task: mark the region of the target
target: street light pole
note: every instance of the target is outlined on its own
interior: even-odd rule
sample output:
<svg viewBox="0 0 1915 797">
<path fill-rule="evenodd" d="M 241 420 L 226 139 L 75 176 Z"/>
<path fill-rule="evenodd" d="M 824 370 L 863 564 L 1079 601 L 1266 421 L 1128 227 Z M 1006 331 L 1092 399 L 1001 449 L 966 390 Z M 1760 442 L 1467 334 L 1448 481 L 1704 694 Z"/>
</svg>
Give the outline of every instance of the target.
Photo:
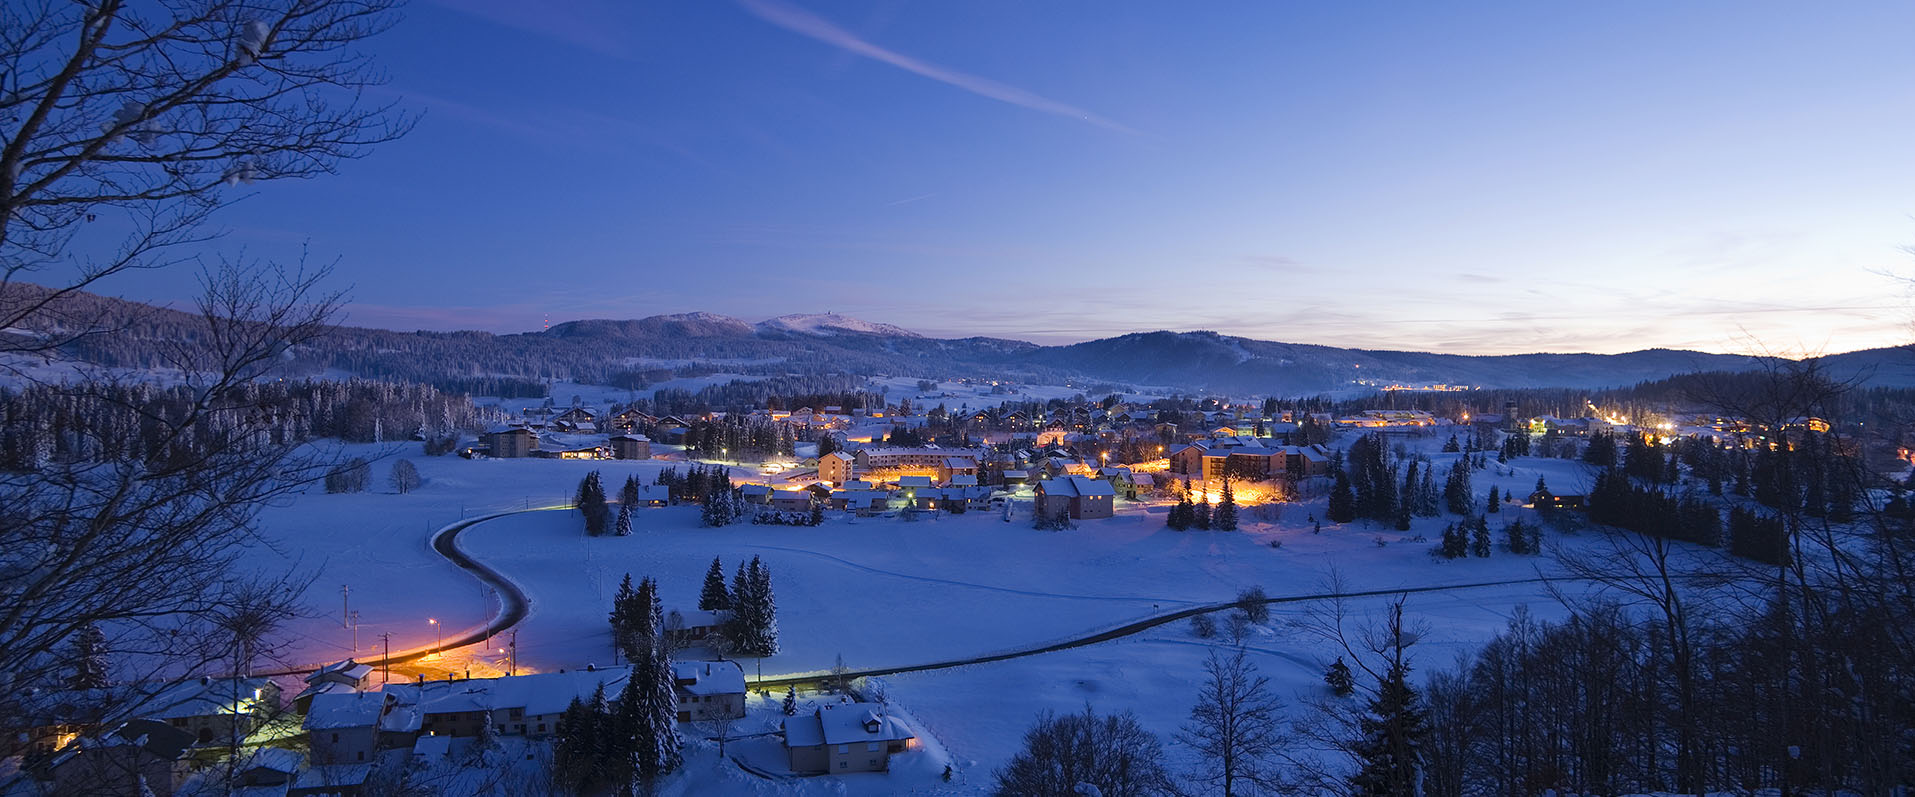
<svg viewBox="0 0 1915 797">
<path fill-rule="evenodd" d="M 442 628 L 435 618 L 429 618 L 428 623 L 434 627 L 437 635 L 437 641 L 433 652 L 435 656 L 442 652 L 443 640 L 443 633 Z"/>
</svg>

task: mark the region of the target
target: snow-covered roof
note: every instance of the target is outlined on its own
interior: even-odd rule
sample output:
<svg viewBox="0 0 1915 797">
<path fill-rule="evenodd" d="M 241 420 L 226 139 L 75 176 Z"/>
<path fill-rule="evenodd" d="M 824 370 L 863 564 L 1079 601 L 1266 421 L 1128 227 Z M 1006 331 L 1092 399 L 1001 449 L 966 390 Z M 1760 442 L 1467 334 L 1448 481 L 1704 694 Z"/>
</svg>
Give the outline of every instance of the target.
<svg viewBox="0 0 1915 797">
<path fill-rule="evenodd" d="M 903 476 L 898 479 L 897 483 L 899 487 L 911 488 L 932 487 L 931 478 L 927 476 Z"/>
<path fill-rule="evenodd" d="M 521 432 L 531 435 L 532 431 L 522 426 L 501 425 L 489 428 L 486 434 L 491 435 Z"/>
<path fill-rule="evenodd" d="M 822 706 L 811 715 L 788 718 L 784 722 L 787 747 L 797 747 L 879 741 L 894 741 L 915 738 L 909 728 L 898 718 L 886 715 L 882 706 L 868 703 L 842 703 Z"/>
<path fill-rule="evenodd" d="M 325 665 L 304 678 L 309 683 L 320 680 L 326 676 L 337 675 L 356 681 L 366 677 L 375 669 L 370 665 L 359 663 L 351 659 Z"/>
<path fill-rule="evenodd" d="M 349 692 L 345 693 L 319 694 L 314 696 L 302 727 L 308 730 L 326 730 L 372 726 L 379 721 L 382 707 L 386 704 L 386 694 Z"/>
<path fill-rule="evenodd" d="M 607 693 L 616 695 L 630 672 L 627 666 L 456 681 L 429 681 L 423 684 L 391 684 L 385 690 L 396 695 L 401 703 L 417 707 L 428 715 L 518 707 L 533 715 L 560 713 L 574 698 L 587 699 L 598 685 L 603 684 Z"/>
<path fill-rule="evenodd" d="M 746 690 L 745 680 L 740 666 L 736 661 L 677 662 L 673 664 L 674 676 L 679 688 L 690 694 L 704 696 L 731 694 L 743 694 Z"/>
<path fill-rule="evenodd" d="M 609 439 L 613 441 L 650 442 L 649 438 L 643 435 L 635 434 L 621 434 L 613 436 Z"/>
<path fill-rule="evenodd" d="M 1109 482 L 1078 475 L 1070 475 L 1040 483 L 1040 487 L 1047 495 L 1077 497 L 1115 496 L 1115 489 Z"/>
<path fill-rule="evenodd" d="M 949 485 L 955 487 L 972 487 L 978 484 L 977 476 L 970 474 L 955 474 L 950 478 Z"/>
</svg>

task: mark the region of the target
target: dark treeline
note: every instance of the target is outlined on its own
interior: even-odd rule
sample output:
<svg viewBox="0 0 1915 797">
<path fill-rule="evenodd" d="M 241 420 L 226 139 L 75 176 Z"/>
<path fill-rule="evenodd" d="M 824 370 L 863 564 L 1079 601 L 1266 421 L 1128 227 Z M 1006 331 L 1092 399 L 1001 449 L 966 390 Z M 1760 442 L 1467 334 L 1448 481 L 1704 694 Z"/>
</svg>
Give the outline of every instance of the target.
<svg viewBox="0 0 1915 797">
<path fill-rule="evenodd" d="M 679 389 L 656 390 L 649 401 L 642 399 L 631 405 L 658 415 L 682 415 L 721 411 L 735 412 L 762 407 L 787 410 L 808 407 L 821 412 L 825 406 L 838 406 L 849 412 L 855 409 L 882 408 L 885 404 L 883 395 L 864 390 L 866 378 L 840 373 L 826 373 L 810 375 L 783 374 L 762 379 L 738 380 L 708 386 L 695 392 Z"/>
<path fill-rule="evenodd" d="M 429 386 L 356 379 L 345 381 L 301 380 L 239 383 L 210 402 L 214 409 L 193 425 L 194 435 L 186 438 L 166 433 L 169 426 L 179 424 L 204 396 L 187 386 L 162 387 L 148 384 L 109 384 L 39 385 L 20 390 L 0 390 L 0 468 L 23 471 L 55 462 L 66 463 L 113 460 L 157 462 L 226 442 L 229 435 L 241 434 L 279 445 L 329 437 L 350 442 L 394 441 L 422 437 L 430 443 L 454 437 L 486 420 L 466 397 L 443 393 Z"/>
</svg>

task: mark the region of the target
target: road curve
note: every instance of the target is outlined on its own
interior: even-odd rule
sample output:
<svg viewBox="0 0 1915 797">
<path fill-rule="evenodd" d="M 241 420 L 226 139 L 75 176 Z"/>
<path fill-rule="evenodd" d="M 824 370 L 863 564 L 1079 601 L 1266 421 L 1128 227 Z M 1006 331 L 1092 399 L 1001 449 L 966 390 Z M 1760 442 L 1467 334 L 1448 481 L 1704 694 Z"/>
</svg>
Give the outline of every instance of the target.
<svg viewBox="0 0 1915 797">
<path fill-rule="evenodd" d="M 444 650 L 452 650 L 478 643 L 507 630 L 521 621 L 529 614 L 531 600 L 516 584 L 495 569 L 468 554 L 456 544 L 460 533 L 478 524 L 510 515 L 553 510 L 561 507 L 540 507 L 503 511 L 459 520 L 435 531 L 429 539 L 431 548 L 450 563 L 470 573 L 481 582 L 492 589 L 499 599 L 499 611 L 478 626 L 463 630 L 445 639 L 443 643 L 392 652 L 389 656 L 359 659 L 360 663 L 378 667 L 415 661 Z M 265 676 L 300 675 L 313 672 L 317 667 L 299 667 L 258 673 Z"/>
</svg>

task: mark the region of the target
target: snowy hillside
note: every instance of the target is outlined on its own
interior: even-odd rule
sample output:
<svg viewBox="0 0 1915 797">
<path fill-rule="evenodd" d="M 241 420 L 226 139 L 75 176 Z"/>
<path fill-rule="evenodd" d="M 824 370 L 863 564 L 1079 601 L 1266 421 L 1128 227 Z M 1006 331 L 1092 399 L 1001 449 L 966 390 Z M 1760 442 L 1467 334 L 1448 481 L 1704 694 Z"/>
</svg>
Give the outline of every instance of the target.
<svg viewBox="0 0 1915 797">
<path fill-rule="evenodd" d="M 833 313 L 817 314 L 789 314 L 770 319 L 757 325 L 760 331 L 781 332 L 814 335 L 831 335 L 848 332 L 852 333 L 898 337 L 918 338 L 923 336 L 894 325 L 866 321 Z"/>
</svg>

